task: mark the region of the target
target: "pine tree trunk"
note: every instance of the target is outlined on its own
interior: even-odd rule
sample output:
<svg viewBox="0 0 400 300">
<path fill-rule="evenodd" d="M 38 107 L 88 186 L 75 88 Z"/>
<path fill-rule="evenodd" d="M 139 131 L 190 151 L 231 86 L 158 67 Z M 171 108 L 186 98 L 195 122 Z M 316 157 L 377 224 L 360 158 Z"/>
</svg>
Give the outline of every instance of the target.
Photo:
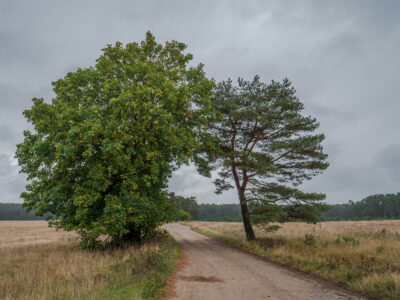
<svg viewBox="0 0 400 300">
<path fill-rule="evenodd" d="M 246 240 L 250 241 L 255 239 L 255 236 L 254 231 L 251 224 L 250 217 L 246 200 L 245 196 L 243 191 L 239 191 L 239 195 L 241 210 L 243 222 L 244 227 L 246 235 Z"/>
</svg>

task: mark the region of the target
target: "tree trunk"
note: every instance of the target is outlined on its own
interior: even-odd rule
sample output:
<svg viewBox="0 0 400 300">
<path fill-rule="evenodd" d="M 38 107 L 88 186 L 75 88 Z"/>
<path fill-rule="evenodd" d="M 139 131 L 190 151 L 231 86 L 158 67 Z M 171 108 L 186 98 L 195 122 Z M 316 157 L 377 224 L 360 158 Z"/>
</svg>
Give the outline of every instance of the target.
<svg viewBox="0 0 400 300">
<path fill-rule="evenodd" d="M 243 191 L 239 191 L 239 195 L 241 210 L 243 222 L 244 227 L 246 235 L 246 240 L 249 241 L 254 240 L 255 238 L 254 230 L 253 229 L 251 224 L 250 217 L 246 200 L 245 196 Z"/>
</svg>

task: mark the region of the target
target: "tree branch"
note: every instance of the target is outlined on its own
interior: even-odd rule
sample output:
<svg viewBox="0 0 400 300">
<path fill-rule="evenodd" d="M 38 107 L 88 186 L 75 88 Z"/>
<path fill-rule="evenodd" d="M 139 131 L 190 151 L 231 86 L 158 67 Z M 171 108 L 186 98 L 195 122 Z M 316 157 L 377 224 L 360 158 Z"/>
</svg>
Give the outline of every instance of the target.
<svg viewBox="0 0 400 300">
<path fill-rule="evenodd" d="M 232 171 L 235 182 L 236 188 L 237 186 L 238 191 L 240 191 L 240 179 L 237 173 L 236 168 L 236 164 L 235 160 L 231 158 L 231 163 Z M 232 123 L 233 132 L 231 140 L 231 149 L 233 153 L 235 150 L 235 146 L 236 132 L 236 127 L 234 123 L 230 117 L 231 125 Z"/>
<path fill-rule="evenodd" d="M 257 125 L 258 121 L 256 120 L 255 124 L 254 124 L 251 137 L 246 144 L 246 145 L 244 149 L 244 151 L 247 151 L 249 145 L 252 141 L 255 136 L 255 132 Z"/>
<path fill-rule="evenodd" d="M 249 152 L 252 152 L 258 141 L 265 140 L 275 136 L 281 132 L 286 128 L 284 127 L 282 127 L 282 128 L 278 130 L 271 134 L 259 137 L 256 137 L 253 144 L 252 145 L 249 150 Z M 263 126 L 262 131 L 265 130 L 266 127 L 264 127 Z"/>
<path fill-rule="evenodd" d="M 228 129 L 218 127 L 213 125 L 209 125 L 209 129 L 210 128 L 224 132 L 229 133 L 233 133 L 233 131 Z"/>
<path fill-rule="evenodd" d="M 284 157 L 292 151 L 290 150 L 288 151 L 287 151 L 281 155 L 276 158 L 271 161 L 274 162 Z"/>
</svg>

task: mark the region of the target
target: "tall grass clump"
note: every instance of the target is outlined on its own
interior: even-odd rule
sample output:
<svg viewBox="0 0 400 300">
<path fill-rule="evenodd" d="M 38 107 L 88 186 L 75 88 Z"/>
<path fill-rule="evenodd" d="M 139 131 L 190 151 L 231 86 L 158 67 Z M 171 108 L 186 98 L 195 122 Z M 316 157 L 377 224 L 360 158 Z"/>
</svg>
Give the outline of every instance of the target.
<svg viewBox="0 0 400 300">
<path fill-rule="evenodd" d="M 151 239 L 142 245 L 127 244 L 118 246 L 112 246 L 99 250 L 82 250 L 79 246 L 78 236 L 70 236 L 52 240 L 46 243 L 30 243 L 6 245 L 5 240 L 0 248 L 0 299 L 145 299 L 158 299 L 163 296 L 165 285 L 179 255 L 179 250 L 177 244 L 165 230 L 158 230 Z M 64 232 L 59 232 L 59 236 L 63 236 Z"/>
</svg>

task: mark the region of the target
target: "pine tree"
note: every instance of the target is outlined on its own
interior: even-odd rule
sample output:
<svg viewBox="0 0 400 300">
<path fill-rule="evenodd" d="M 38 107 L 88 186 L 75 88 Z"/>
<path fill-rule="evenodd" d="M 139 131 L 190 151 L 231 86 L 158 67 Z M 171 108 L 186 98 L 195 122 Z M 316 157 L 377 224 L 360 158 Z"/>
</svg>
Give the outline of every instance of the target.
<svg viewBox="0 0 400 300">
<path fill-rule="evenodd" d="M 251 82 L 238 79 L 238 86 L 233 86 L 231 79 L 217 84 L 213 98 L 213 106 L 220 114 L 220 120 L 211 124 L 210 132 L 220 140 L 220 153 L 216 159 L 215 167 L 219 170 L 219 177 L 215 182 L 218 194 L 227 189 L 233 188 L 232 179 L 237 190 L 239 198 L 245 232 L 247 240 L 255 239 L 252 223 L 263 224 L 274 221 L 283 221 L 294 218 L 312 222 L 318 220 L 319 212 L 326 207 L 321 201 L 325 198 L 325 194 L 315 193 L 305 193 L 298 189 L 298 185 L 318 174 L 328 167 L 327 156 L 323 151 L 321 143 L 324 139 L 324 134 L 313 134 L 319 125 L 315 118 L 301 114 L 304 106 L 295 95 L 295 91 L 288 79 L 284 79 L 281 83 L 273 81 L 268 85 L 260 81 L 259 77 L 255 76 Z"/>
</svg>

